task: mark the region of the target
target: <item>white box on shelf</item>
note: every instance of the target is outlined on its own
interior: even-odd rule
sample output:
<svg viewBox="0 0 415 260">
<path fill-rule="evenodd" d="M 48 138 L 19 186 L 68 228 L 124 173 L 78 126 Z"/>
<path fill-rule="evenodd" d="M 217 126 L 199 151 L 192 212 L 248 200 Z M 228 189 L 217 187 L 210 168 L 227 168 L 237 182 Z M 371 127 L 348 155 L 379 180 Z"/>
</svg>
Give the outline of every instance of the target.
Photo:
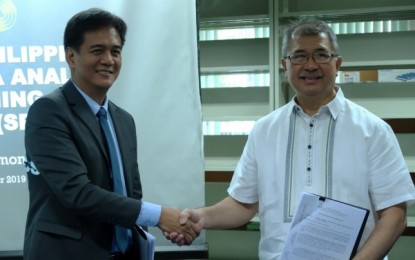
<svg viewBox="0 0 415 260">
<path fill-rule="evenodd" d="M 337 83 L 364 83 L 377 82 L 378 80 L 378 71 L 376 70 L 361 70 L 357 71 L 339 71 L 338 81 L 335 82 Z"/>
<path fill-rule="evenodd" d="M 340 82 L 338 83 L 356 83 L 360 82 L 360 75 L 359 71 L 340 71 L 339 74 L 339 78 Z"/>
<path fill-rule="evenodd" d="M 383 70 L 379 70 L 379 82 L 415 82 L 415 69 L 385 69 Z"/>
</svg>

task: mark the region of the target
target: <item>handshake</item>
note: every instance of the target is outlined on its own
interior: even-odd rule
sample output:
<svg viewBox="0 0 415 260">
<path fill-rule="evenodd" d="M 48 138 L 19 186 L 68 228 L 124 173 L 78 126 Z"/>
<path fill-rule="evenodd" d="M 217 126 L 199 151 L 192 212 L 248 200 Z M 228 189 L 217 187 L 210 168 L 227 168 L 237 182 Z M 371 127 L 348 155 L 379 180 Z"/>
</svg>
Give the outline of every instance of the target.
<svg viewBox="0 0 415 260">
<path fill-rule="evenodd" d="M 181 212 L 176 208 L 162 208 L 160 219 L 157 225 L 158 228 L 162 230 L 165 237 L 172 242 L 180 246 L 185 245 L 189 245 L 199 236 L 201 231 L 204 227 L 204 223 L 203 219 L 197 212 L 197 210 L 186 209 Z"/>
<path fill-rule="evenodd" d="M 165 237 L 172 242 L 180 246 L 185 245 L 190 245 L 193 241 L 200 233 L 202 229 L 224 229 L 235 228 L 247 223 L 252 219 L 258 211 L 258 202 L 249 204 L 240 202 L 229 196 L 212 206 L 205 207 L 194 209 L 186 209 L 181 212 L 175 208 L 163 208 L 159 222 L 157 226 L 163 231 Z"/>
</svg>

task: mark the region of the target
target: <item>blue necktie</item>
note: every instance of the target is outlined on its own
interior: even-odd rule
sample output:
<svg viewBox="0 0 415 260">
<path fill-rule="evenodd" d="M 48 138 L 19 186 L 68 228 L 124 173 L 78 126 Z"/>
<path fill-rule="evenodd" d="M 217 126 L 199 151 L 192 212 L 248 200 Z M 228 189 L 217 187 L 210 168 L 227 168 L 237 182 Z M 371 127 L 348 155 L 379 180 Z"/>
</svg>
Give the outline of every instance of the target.
<svg viewBox="0 0 415 260">
<path fill-rule="evenodd" d="M 102 106 L 97 113 L 97 116 L 105 137 L 110 157 L 112 177 L 113 178 L 114 192 L 125 196 L 126 194 L 124 189 L 124 185 L 122 180 L 120 166 L 121 168 L 119 161 L 117 157 L 117 152 L 114 139 L 113 138 L 110 129 L 106 111 Z M 124 254 L 128 247 L 128 233 L 127 229 L 115 225 L 115 242 L 118 249 Z"/>
</svg>

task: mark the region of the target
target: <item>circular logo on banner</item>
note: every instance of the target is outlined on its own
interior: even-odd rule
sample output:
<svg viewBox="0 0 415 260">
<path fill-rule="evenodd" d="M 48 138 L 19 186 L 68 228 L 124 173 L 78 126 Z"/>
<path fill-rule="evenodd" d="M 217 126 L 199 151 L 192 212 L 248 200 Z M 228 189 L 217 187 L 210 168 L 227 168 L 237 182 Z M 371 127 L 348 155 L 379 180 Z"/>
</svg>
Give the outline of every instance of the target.
<svg viewBox="0 0 415 260">
<path fill-rule="evenodd" d="M 0 0 L 0 32 L 2 32 L 8 30 L 13 27 L 16 21 L 17 15 L 16 7 L 13 2 L 12 0 Z"/>
</svg>

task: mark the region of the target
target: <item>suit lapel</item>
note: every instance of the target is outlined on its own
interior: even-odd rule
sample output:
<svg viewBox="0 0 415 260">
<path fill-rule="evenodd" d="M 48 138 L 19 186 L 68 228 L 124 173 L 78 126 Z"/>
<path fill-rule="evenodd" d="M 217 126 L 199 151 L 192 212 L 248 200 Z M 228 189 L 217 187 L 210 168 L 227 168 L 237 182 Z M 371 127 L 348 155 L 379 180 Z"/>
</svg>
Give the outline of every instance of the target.
<svg viewBox="0 0 415 260">
<path fill-rule="evenodd" d="M 108 157 L 100 127 L 96 117 L 92 112 L 88 104 L 70 80 L 62 87 L 62 91 L 69 104 L 74 112 L 79 118 L 81 122 L 87 126 L 91 133 L 91 134 L 99 145 L 109 165 L 109 157 Z M 131 185 L 132 181 L 131 177 L 124 166 L 130 159 L 128 156 L 128 140 L 122 136 L 129 130 L 122 119 L 123 116 L 115 105 L 110 102 L 108 107 L 114 126 L 120 151 L 123 163 L 124 175 L 126 185 L 127 195 L 131 196 L 132 192 L 132 188 Z"/>
<path fill-rule="evenodd" d="M 72 110 L 79 118 L 82 123 L 86 125 L 89 130 L 90 130 L 91 134 L 99 145 L 108 162 L 109 160 L 105 146 L 104 141 L 99 124 L 96 117 L 91 110 L 89 106 L 85 100 L 70 80 L 62 87 L 62 91 L 66 99 Z"/>
</svg>

